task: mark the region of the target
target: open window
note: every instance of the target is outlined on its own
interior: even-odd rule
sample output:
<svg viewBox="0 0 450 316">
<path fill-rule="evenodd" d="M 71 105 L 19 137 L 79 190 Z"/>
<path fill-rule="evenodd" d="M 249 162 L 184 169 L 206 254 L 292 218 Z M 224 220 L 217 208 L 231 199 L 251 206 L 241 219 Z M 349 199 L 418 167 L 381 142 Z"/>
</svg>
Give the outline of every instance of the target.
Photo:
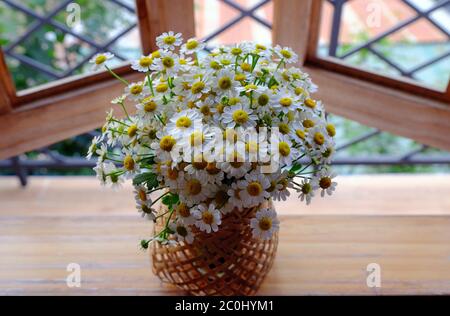
<svg viewBox="0 0 450 316">
<path fill-rule="evenodd" d="M 394 0 L 389 3 L 407 7 L 405 16 L 391 17 L 390 21 L 383 20 L 384 1 L 348 0 L 320 0 L 294 1 L 274 0 L 274 42 L 294 47 L 302 55 L 301 64 L 320 87 L 318 94 L 327 104 L 327 109 L 331 112 L 383 130 L 414 139 L 425 144 L 445 149 L 450 149 L 450 88 L 448 84 L 449 70 L 439 82 L 422 82 L 420 72 L 433 65 L 445 70 L 450 63 L 449 30 L 445 20 L 439 19 L 439 10 L 450 10 L 449 0 L 435 1 Z M 383 43 L 396 35 L 399 42 L 403 39 L 400 33 L 411 26 L 433 33 L 437 40 L 442 39 L 444 43 L 436 53 L 425 56 L 415 65 L 401 65 L 406 60 L 394 60 L 395 52 L 383 52 Z M 343 36 L 356 31 L 345 29 L 345 18 L 358 18 L 358 13 L 363 21 L 359 35 L 349 43 L 342 40 Z M 378 59 L 380 64 L 387 65 L 388 72 L 376 68 L 368 69 L 367 65 L 357 63 L 353 58 L 357 55 L 363 55 Z M 375 34 L 367 33 L 365 23 L 380 23 L 375 29 Z M 319 43 L 321 32 L 329 38 L 323 43 Z M 359 12 L 348 12 L 359 7 Z"/>
<path fill-rule="evenodd" d="M 141 46 L 144 53 L 148 53 L 154 50 L 154 37 L 164 31 L 176 28 L 187 36 L 194 35 L 193 2 L 188 0 L 144 0 L 130 1 L 125 0 L 89 1 L 89 10 L 79 12 L 83 19 L 83 27 L 68 26 L 68 11 L 77 14 L 76 10 L 83 10 L 75 1 L 50 2 L 47 6 L 40 5 L 37 11 L 28 2 L 2 1 L 0 10 L 6 11 L 2 16 L 10 14 L 15 18 L 14 29 L 9 30 L 11 38 L 2 38 L 2 51 L 0 55 L 0 124 L 2 128 L 2 135 L 0 139 L 0 158 L 6 158 L 25 151 L 44 146 L 93 129 L 102 124 L 106 110 L 110 108 L 111 95 L 120 94 L 123 88 L 107 71 L 92 73 L 87 71 L 89 59 L 98 52 L 111 51 L 118 57 L 114 70 L 129 81 L 139 80 L 139 74 L 133 73 L 128 65 L 120 62 L 141 54 Z M 102 27 L 94 28 L 89 25 L 93 20 L 100 19 Z M 27 45 L 36 45 L 35 49 L 27 49 Z M 3 28 L 7 30 L 7 21 L 3 21 Z M 46 50 L 51 44 L 55 47 Z M 5 31 L 3 33 L 7 37 L 9 32 Z M 48 52 L 57 52 L 49 56 Z"/>
</svg>

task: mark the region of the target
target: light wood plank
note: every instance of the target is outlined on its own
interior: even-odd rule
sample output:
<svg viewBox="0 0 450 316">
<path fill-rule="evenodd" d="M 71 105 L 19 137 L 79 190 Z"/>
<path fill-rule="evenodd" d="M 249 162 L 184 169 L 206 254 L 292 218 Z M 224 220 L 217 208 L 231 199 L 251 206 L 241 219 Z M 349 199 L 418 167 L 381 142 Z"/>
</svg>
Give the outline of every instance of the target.
<svg viewBox="0 0 450 316">
<path fill-rule="evenodd" d="M 439 148 L 450 150 L 450 107 L 448 102 L 442 102 L 397 90 L 351 77 L 318 67 L 306 65 L 303 69 L 310 74 L 313 81 L 320 87 L 316 97 L 323 100 L 328 111 L 379 129 L 416 140 L 422 143 Z"/>
<path fill-rule="evenodd" d="M 181 32 L 185 40 L 196 35 L 195 34 L 194 7 L 193 0 L 137 0 L 137 12 L 138 16 L 141 40 L 143 51 L 147 54 L 158 49 L 155 43 L 155 38 L 164 32 L 170 31 Z"/>
<path fill-rule="evenodd" d="M 0 116 L 0 126 L 2 126 L 2 136 L 0 140 L 0 159 L 8 158 L 17 154 L 45 146 L 70 137 L 89 131 L 102 125 L 106 116 L 105 112 L 113 106 L 110 102 L 113 97 L 123 94 L 124 84 L 113 78 L 103 81 L 93 83 L 88 86 L 70 91 L 63 94 L 44 98 L 30 103 L 7 114 Z M 134 74 L 123 77 L 130 81 L 142 80 L 142 74 Z M 134 107 L 129 106 L 130 113 L 134 111 Z M 115 113 L 121 113 L 120 109 L 116 108 Z"/>
<path fill-rule="evenodd" d="M 293 0 L 273 0 L 273 19 L 272 38 L 274 44 L 291 47 L 299 56 L 299 64 L 303 66 L 307 53 L 307 48 L 310 35 L 311 24 L 318 23 L 311 14 L 314 0 L 308 0 L 301 1 Z M 311 23 L 312 20 L 315 23 Z"/>
<path fill-rule="evenodd" d="M 274 266 L 262 286 L 259 295 L 330 295 L 409 294 L 450 294 L 450 263 L 448 257 L 450 250 L 450 175 L 372 175 L 368 176 L 340 176 L 338 190 L 330 199 L 316 199 L 309 208 L 292 198 L 285 203 L 277 203 L 281 224 L 279 249 Z M 136 215 L 130 185 L 117 192 L 101 189 L 93 177 L 32 177 L 28 189 L 21 189 L 14 177 L 0 177 L 0 294 L 37 295 L 178 295 L 182 293 L 170 286 L 161 283 L 151 272 L 148 254 L 138 249 L 138 240 L 150 234 L 151 224 Z M 81 264 L 82 288 L 68 288 L 65 283 L 67 263 Z M 368 263 L 377 263 L 381 266 L 382 288 L 367 288 L 366 282 Z"/>
</svg>

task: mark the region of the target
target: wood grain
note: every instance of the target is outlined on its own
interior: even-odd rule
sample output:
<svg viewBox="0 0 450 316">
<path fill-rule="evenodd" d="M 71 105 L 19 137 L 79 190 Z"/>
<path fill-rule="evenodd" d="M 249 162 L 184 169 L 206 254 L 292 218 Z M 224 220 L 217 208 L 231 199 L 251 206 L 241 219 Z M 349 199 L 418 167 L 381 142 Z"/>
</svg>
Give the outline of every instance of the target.
<svg viewBox="0 0 450 316">
<path fill-rule="evenodd" d="M 137 10 L 140 31 L 141 41 L 144 53 L 147 54 L 158 49 L 155 43 L 155 38 L 164 32 L 172 31 L 182 33 L 185 40 L 195 36 L 194 5 L 193 0 L 136 0 Z"/>
<path fill-rule="evenodd" d="M 8 158 L 17 154 L 45 146 L 70 137 L 84 133 L 100 126 L 104 123 L 107 111 L 112 108 L 111 99 L 123 93 L 124 85 L 114 78 L 93 83 L 88 86 L 70 91 L 63 94 L 37 100 L 6 114 L 0 116 L 0 126 L 2 126 L 2 134 L 0 138 L 0 159 Z M 135 73 L 124 77 L 131 82 L 143 79 L 141 74 Z M 116 107 L 115 113 L 120 114 L 121 110 Z M 134 107 L 129 106 L 130 113 L 134 111 Z"/>
<path fill-rule="evenodd" d="M 0 115 L 6 113 L 11 112 L 13 103 L 16 97 L 15 94 L 15 90 L 14 85 L 3 54 L 2 50 L 0 48 Z"/>
<path fill-rule="evenodd" d="M 425 294 L 450 294 L 450 193 L 450 175 L 432 176 L 380 176 L 340 177 L 336 198 L 324 199 L 320 207 L 325 215 L 312 215 L 318 208 L 313 200 L 312 210 L 292 199 L 285 203 L 278 203 L 281 223 L 279 250 L 273 268 L 264 282 L 258 295 Z M 150 233 L 151 225 L 136 215 L 129 186 L 116 193 L 100 189 L 95 178 L 83 178 L 33 177 L 29 188 L 21 189 L 13 177 L 2 177 L 0 181 L 0 283 L 0 294 L 39 295 L 108 295 L 183 295 L 174 288 L 161 283 L 151 272 L 148 253 L 138 250 L 138 241 Z M 65 283 L 67 263 L 80 263 L 82 283 L 80 288 L 68 288 Z M 377 263 L 381 266 L 382 288 L 367 288 L 366 282 L 368 263 Z M 379 216 L 374 216 L 377 209 Z"/>
<path fill-rule="evenodd" d="M 273 19 L 272 38 L 274 45 L 277 44 L 291 47 L 299 56 L 299 64 L 302 65 L 305 60 L 307 53 L 308 42 L 310 37 L 310 31 L 311 21 L 314 21 L 314 17 L 311 14 L 311 10 L 313 6 L 313 0 L 306 0 L 302 1 L 292 0 L 273 0 Z"/>
</svg>

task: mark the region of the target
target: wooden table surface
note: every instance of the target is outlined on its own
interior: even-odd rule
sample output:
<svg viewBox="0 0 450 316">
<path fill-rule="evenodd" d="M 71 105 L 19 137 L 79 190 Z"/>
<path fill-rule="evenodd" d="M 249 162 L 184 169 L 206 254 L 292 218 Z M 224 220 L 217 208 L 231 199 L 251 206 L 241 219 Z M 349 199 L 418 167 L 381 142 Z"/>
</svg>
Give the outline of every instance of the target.
<svg viewBox="0 0 450 316">
<path fill-rule="evenodd" d="M 259 295 L 376 294 L 450 294 L 450 175 L 396 176 L 340 176 L 337 194 L 329 199 L 315 199 L 308 208 L 293 198 L 276 206 L 280 214 L 281 225 L 279 249 L 274 266 L 260 289 Z M 86 177 L 34 177 L 26 189 L 20 188 L 15 177 L 0 177 L 0 294 L 39 295 L 67 294 L 108 295 L 178 295 L 183 293 L 161 282 L 151 273 L 148 253 L 139 250 L 138 242 L 151 232 L 151 224 L 139 217 L 134 208 L 130 185 L 118 192 L 100 189 L 95 179 Z M 372 262 L 381 266 L 381 288 L 370 288 L 366 286 L 367 266 Z M 68 263 L 78 263 L 81 267 L 81 288 L 69 288 L 66 284 Z"/>
</svg>

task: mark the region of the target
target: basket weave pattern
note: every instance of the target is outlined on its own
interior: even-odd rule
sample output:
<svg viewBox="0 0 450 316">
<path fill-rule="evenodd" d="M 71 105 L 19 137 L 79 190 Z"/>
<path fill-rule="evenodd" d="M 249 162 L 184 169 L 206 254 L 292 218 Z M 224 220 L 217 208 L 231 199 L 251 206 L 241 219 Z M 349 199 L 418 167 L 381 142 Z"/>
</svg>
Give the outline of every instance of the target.
<svg viewBox="0 0 450 316">
<path fill-rule="evenodd" d="M 232 212 L 224 216 L 218 232 L 208 234 L 192 227 L 195 240 L 192 245 L 182 242 L 172 245 L 162 245 L 156 242 L 151 244 L 151 254 L 154 273 L 164 282 L 170 283 L 192 295 L 224 295 L 229 296 L 254 295 L 257 291 L 264 278 L 272 266 L 278 245 L 278 234 L 274 234 L 271 240 L 266 241 L 253 238 L 249 222 L 261 206 L 243 210 L 242 212 Z M 163 225 L 163 220 L 158 220 L 154 227 L 155 231 L 159 232 Z M 164 213 L 164 208 L 159 211 Z"/>
</svg>

